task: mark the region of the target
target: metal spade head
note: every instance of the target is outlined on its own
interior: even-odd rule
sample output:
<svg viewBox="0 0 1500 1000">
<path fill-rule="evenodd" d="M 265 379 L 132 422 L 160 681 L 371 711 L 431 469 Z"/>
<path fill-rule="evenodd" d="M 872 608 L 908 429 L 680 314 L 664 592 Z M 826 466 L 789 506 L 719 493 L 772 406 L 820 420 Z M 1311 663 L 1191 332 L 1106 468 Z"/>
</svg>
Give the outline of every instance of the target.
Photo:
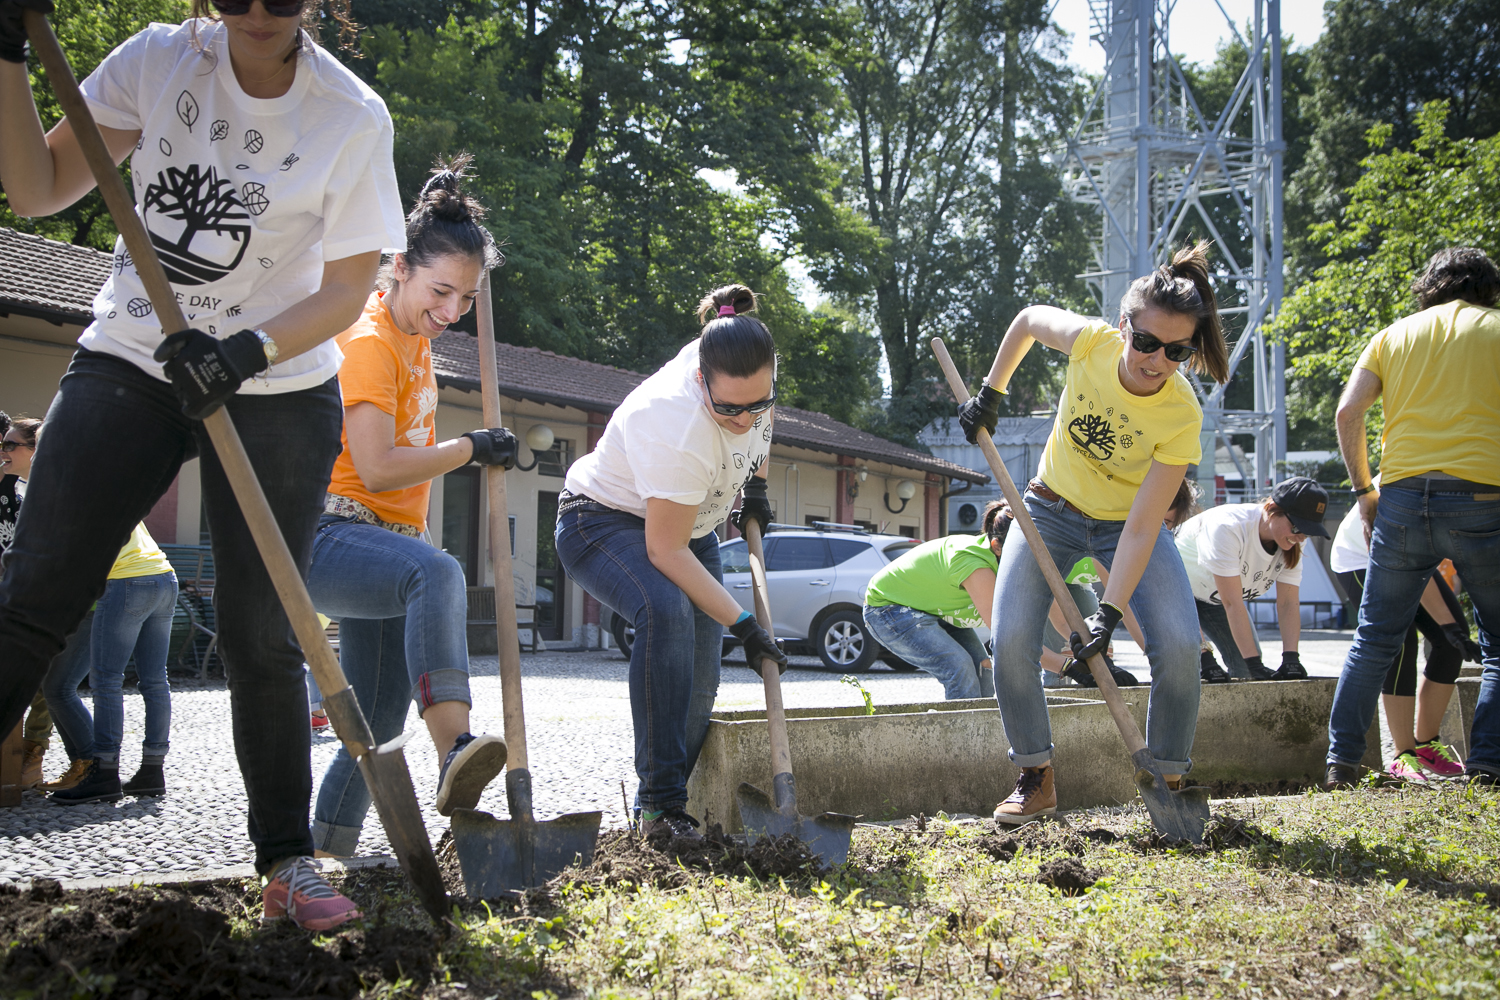
<svg viewBox="0 0 1500 1000">
<path fill-rule="evenodd" d="M 358 757 L 358 762 L 384 829 L 402 867 L 411 879 L 424 908 L 440 926 L 450 914 L 451 904 L 427 834 L 403 751 L 403 736 Z M 352 702 L 352 689 L 346 689 Z"/>
<path fill-rule="evenodd" d="M 847 861 L 853 828 L 856 822 L 856 816 L 827 812 L 811 817 L 797 814 L 794 800 L 789 810 L 778 810 L 763 791 L 748 783 L 741 783 L 737 790 L 736 797 L 742 824 L 748 842 L 752 844 L 762 836 L 776 837 L 789 833 L 804 843 L 827 867 Z"/>
<path fill-rule="evenodd" d="M 1202 787 L 1191 787 L 1173 791 L 1167 785 L 1149 749 L 1143 749 L 1131 756 L 1136 767 L 1135 780 L 1141 797 L 1148 810 L 1154 827 L 1159 833 L 1197 844 L 1202 844 L 1204 829 L 1210 817 L 1209 800 L 1209 789 Z"/>
<path fill-rule="evenodd" d="M 495 898 L 540 885 L 570 866 L 591 864 L 603 813 L 597 811 L 567 814 L 548 821 L 536 821 L 528 817 L 503 820 L 480 810 L 456 809 L 451 816 L 452 831 L 467 896 L 471 899 Z"/>
</svg>

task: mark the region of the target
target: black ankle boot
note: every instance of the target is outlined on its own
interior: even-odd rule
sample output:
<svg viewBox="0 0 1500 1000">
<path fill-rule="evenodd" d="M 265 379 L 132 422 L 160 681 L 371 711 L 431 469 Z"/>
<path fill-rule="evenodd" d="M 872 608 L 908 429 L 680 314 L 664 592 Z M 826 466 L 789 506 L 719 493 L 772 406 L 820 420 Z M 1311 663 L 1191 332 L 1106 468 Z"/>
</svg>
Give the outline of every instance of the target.
<svg viewBox="0 0 1500 1000">
<path fill-rule="evenodd" d="M 121 800 L 123 796 L 117 767 L 105 769 L 96 758 L 81 781 L 73 787 L 52 793 L 49 800 L 61 805 L 76 805 L 97 802 L 109 802 Z"/>
<path fill-rule="evenodd" d="M 164 796 L 166 789 L 162 762 L 143 762 L 136 773 L 129 781 L 123 784 L 122 791 L 126 794 L 138 796 Z"/>
</svg>

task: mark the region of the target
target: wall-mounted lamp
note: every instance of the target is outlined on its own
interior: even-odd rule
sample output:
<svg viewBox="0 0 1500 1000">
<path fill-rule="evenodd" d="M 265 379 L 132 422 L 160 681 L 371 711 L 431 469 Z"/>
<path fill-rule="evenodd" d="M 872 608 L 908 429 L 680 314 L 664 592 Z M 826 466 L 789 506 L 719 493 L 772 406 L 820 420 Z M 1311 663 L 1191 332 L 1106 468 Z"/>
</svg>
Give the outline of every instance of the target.
<svg viewBox="0 0 1500 1000">
<path fill-rule="evenodd" d="M 862 483 L 867 480 L 869 472 L 867 466 L 862 466 L 858 468 L 857 475 L 858 480 Z"/>
<path fill-rule="evenodd" d="M 554 444 L 555 436 L 551 428 L 544 424 L 533 424 L 525 435 L 526 443 L 533 453 L 531 463 L 527 465 L 517 463 L 515 468 L 521 471 L 529 471 L 535 468 L 538 463 L 540 453 L 549 451 Z"/>
<path fill-rule="evenodd" d="M 890 506 L 890 495 L 888 491 L 884 495 L 885 506 L 892 513 L 902 513 L 909 502 L 915 495 L 917 491 L 917 486 L 912 480 L 904 479 L 898 485 L 896 493 L 901 502 L 900 508 Z"/>
</svg>

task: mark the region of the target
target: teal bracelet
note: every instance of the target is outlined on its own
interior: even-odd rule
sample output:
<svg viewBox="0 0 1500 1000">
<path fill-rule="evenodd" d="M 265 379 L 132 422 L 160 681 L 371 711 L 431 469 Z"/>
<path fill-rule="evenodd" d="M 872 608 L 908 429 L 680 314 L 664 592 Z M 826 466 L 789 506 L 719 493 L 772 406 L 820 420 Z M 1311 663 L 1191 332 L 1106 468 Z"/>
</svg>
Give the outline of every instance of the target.
<svg viewBox="0 0 1500 1000">
<path fill-rule="evenodd" d="M 752 617 L 750 612 L 742 610 L 740 614 L 733 624 L 737 625 Z"/>
</svg>

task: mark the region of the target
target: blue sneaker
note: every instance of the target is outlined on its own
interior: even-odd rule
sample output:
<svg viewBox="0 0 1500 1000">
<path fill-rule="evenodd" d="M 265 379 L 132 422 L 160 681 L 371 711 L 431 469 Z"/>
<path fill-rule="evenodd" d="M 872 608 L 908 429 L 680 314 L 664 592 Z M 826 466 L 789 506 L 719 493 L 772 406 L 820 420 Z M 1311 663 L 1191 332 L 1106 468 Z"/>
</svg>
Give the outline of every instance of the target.
<svg viewBox="0 0 1500 1000">
<path fill-rule="evenodd" d="M 484 789 L 503 769 L 507 758 L 507 746 L 502 738 L 490 735 L 478 736 L 466 733 L 457 738 L 440 771 L 436 802 L 438 813 L 448 817 L 456 808 L 475 808 Z"/>
</svg>

